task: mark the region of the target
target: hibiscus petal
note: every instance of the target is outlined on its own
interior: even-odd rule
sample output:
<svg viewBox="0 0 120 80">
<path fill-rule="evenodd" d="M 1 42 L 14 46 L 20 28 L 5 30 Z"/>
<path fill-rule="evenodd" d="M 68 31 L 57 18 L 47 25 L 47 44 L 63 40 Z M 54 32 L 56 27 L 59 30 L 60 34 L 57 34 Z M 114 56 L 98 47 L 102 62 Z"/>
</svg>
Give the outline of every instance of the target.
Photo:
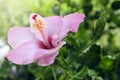
<svg viewBox="0 0 120 80">
<path fill-rule="evenodd" d="M 21 64 L 19 65 L 25 64 L 29 64 L 35 61 L 35 55 L 39 47 L 37 44 L 38 43 L 32 42 L 28 42 L 23 44 L 17 48 L 13 50 L 7 55 L 7 59 L 12 62 L 16 64 Z"/>
<path fill-rule="evenodd" d="M 73 32 L 77 32 L 79 27 L 80 23 L 84 21 L 85 15 L 83 14 L 74 13 L 74 14 L 67 15 L 63 17 L 56 16 L 48 17 L 47 17 L 44 19 L 47 25 L 46 27 L 48 28 L 45 28 L 46 32 L 45 30 L 46 34 L 50 34 L 47 36 L 51 36 L 52 38 L 53 39 L 54 39 L 53 36 L 56 35 L 58 36 L 56 37 L 60 37 L 56 39 L 56 42 L 54 42 L 54 40 L 52 40 L 53 42 L 51 43 L 54 45 L 59 42 L 66 36 L 67 36 L 67 35 L 69 31 Z"/>
<path fill-rule="evenodd" d="M 36 39 L 35 39 L 33 34 L 31 33 L 29 28 L 19 27 L 15 27 L 11 28 L 8 32 L 8 43 L 12 46 L 10 47 L 15 48 L 26 42 L 31 41 L 36 41 Z"/>
<path fill-rule="evenodd" d="M 75 14 L 71 14 L 64 17 L 64 26 L 69 27 L 69 30 L 73 32 L 77 32 L 79 27 L 80 23 L 84 21 L 85 15 L 83 14 L 73 13 Z"/>
<path fill-rule="evenodd" d="M 46 25 L 44 32 L 46 32 L 48 35 L 49 36 L 56 34 L 57 34 L 61 31 L 62 27 L 62 17 L 58 16 L 50 16 L 52 17 L 48 17 L 44 18 Z"/>
<path fill-rule="evenodd" d="M 47 46 L 51 47 L 49 46 L 53 45 L 54 47 L 54 44 L 52 44 L 52 40 L 51 40 L 53 35 L 57 34 L 61 31 L 62 27 L 61 28 L 62 24 L 62 17 L 58 16 L 52 16 L 50 17 L 46 17 L 44 18 L 46 26 L 45 27 L 43 30 L 44 38 L 45 43 L 46 41 Z"/>
<path fill-rule="evenodd" d="M 73 13 L 75 14 L 66 15 L 63 19 L 63 24 L 61 32 L 59 34 L 60 40 L 59 41 L 65 37 L 65 35 L 66 37 L 69 31 L 73 32 L 77 32 L 79 27 L 80 23 L 84 21 L 85 15 L 83 14 Z"/>
<path fill-rule="evenodd" d="M 55 59 L 59 52 L 58 50 L 58 52 L 54 52 L 54 53 L 42 56 L 39 60 L 39 63 L 37 63 L 41 66 L 48 66 L 54 63 L 54 59 Z"/>
<path fill-rule="evenodd" d="M 37 63 L 41 66 L 47 66 L 53 63 L 56 56 L 58 55 L 59 51 L 59 50 L 66 42 L 63 41 L 61 42 L 57 45 L 57 47 L 50 49 L 46 50 L 48 49 L 39 49 L 36 55 L 36 59 L 39 59 L 39 63 Z"/>
<path fill-rule="evenodd" d="M 58 43 L 59 37 L 57 34 L 54 34 L 52 37 L 52 46 L 56 47 Z"/>
</svg>

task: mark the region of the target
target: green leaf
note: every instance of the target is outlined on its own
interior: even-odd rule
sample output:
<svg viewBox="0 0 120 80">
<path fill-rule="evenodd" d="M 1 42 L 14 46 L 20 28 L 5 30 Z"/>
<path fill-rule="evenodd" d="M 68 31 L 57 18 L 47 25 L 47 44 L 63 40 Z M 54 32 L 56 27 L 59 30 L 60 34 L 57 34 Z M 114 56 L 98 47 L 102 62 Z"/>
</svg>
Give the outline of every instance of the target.
<svg viewBox="0 0 120 80">
<path fill-rule="evenodd" d="M 90 68 L 95 68 L 98 64 L 100 61 L 100 56 L 101 50 L 100 46 L 99 46 L 95 44 L 91 46 L 88 52 L 84 53 L 80 58 L 80 62 L 84 65 L 88 66 Z"/>
<path fill-rule="evenodd" d="M 28 67 L 28 70 L 39 80 L 39 79 L 46 80 L 50 80 L 48 79 L 53 78 L 52 69 L 50 66 L 46 67 L 41 67 L 36 64 L 36 63 L 32 63 L 34 64 L 30 64 Z M 47 76 L 47 77 L 46 78 L 46 76 Z"/>
<path fill-rule="evenodd" d="M 98 76 L 98 72 L 94 71 L 96 70 L 88 69 L 88 74 L 92 79 L 93 80 L 103 80 L 102 77 Z"/>
<path fill-rule="evenodd" d="M 94 27 L 96 27 L 93 33 L 94 35 L 95 40 L 98 40 L 103 32 L 105 27 L 106 19 L 105 11 L 104 11 L 99 18 L 96 23 L 96 26 Z"/>
</svg>

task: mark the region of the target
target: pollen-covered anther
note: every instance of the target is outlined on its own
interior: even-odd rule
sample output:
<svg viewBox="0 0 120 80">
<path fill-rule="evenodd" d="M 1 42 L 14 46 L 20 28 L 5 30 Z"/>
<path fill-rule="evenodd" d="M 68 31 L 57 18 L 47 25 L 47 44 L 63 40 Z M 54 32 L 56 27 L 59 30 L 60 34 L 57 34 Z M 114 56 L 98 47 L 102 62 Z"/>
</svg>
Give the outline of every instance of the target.
<svg viewBox="0 0 120 80">
<path fill-rule="evenodd" d="M 45 27 L 45 23 L 42 19 L 38 18 L 39 19 L 35 19 L 33 24 L 33 28 L 36 30 L 43 31 L 44 27 Z"/>
</svg>

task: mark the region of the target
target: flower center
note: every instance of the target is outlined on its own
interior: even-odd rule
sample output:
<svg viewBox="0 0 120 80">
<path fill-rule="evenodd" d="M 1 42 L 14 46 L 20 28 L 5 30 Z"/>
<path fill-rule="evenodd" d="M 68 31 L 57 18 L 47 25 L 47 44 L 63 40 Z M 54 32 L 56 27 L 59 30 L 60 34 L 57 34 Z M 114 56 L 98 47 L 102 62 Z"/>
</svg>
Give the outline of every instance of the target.
<svg viewBox="0 0 120 80">
<path fill-rule="evenodd" d="M 43 43 L 46 47 L 47 48 L 49 49 L 51 47 L 49 43 L 47 38 L 46 37 L 45 33 L 43 31 L 46 25 L 45 26 L 45 21 L 36 14 L 32 16 L 33 22 L 32 27 L 36 30 L 40 32 L 41 36 L 43 39 Z M 38 16 L 38 17 L 37 18 L 37 16 Z"/>
<path fill-rule="evenodd" d="M 42 19 L 37 17 L 37 15 L 35 15 L 32 17 L 34 21 L 33 24 L 33 26 L 32 27 L 36 30 L 38 30 L 42 33 L 45 26 L 45 23 L 43 19 L 42 21 Z"/>
</svg>

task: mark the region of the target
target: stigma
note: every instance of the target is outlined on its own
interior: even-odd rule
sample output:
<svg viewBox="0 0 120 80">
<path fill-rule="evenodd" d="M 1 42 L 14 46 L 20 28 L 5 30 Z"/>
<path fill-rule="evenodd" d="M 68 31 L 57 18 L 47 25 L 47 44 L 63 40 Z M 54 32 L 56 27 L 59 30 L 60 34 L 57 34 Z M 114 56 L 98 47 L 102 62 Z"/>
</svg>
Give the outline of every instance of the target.
<svg viewBox="0 0 120 80">
<path fill-rule="evenodd" d="M 43 32 L 44 26 L 45 28 L 45 23 L 43 19 L 37 16 L 39 15 L 36 14 L 32 16 L 33 22 L 33 26 L 32 27 L 36 30 L 40 30 L 38 31 Z"/>
</svg>

